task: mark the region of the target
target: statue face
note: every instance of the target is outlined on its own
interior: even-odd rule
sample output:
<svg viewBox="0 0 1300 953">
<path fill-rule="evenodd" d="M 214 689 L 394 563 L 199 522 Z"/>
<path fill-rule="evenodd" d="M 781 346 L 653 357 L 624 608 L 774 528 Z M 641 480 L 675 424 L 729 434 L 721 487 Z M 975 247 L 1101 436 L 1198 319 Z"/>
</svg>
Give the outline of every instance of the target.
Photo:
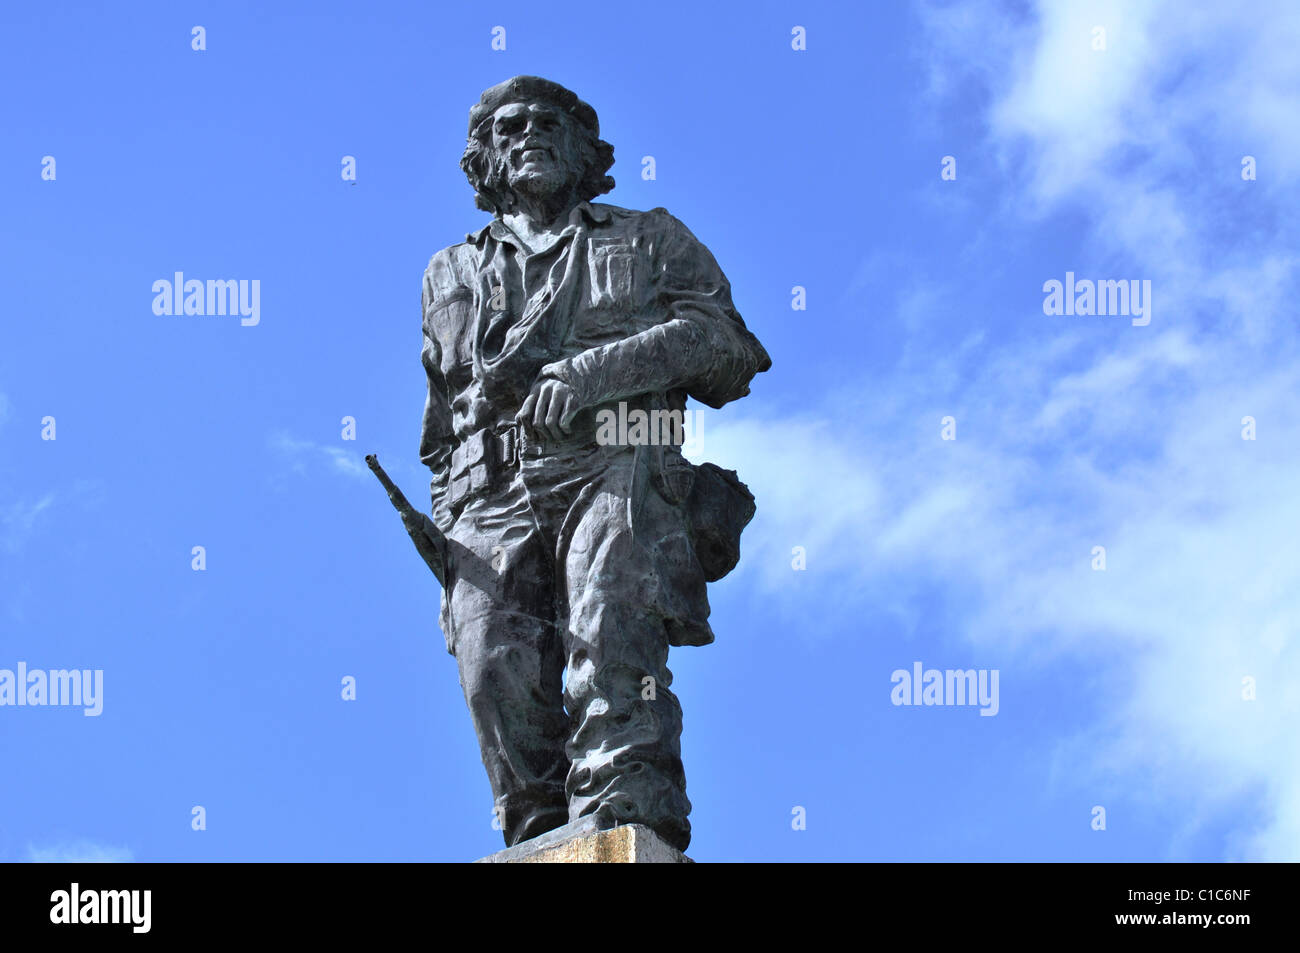
<svg viewBox="0 0 1300 953">
<path fill-rule="evenodd" d="M 545 103 L 509 103 L 499 108 L 493 115 L 491 136 L 495 165 L 510 188 L 517 192 L 541 197 L 575 184 L 581 174 L 579 152 L 570 120 L 559 110 Z"/>
</svg>

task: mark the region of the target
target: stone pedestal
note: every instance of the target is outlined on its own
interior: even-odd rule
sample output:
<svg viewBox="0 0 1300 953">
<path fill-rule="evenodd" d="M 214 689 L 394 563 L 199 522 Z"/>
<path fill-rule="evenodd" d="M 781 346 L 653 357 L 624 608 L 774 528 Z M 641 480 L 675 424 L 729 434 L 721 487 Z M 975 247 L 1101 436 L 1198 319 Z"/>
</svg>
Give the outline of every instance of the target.
<svg viewBox="0 0 1300 953">
<path fill-rule="evenodd" d="M 623 825 L 607 830 L 599 830 L 592 818 L 584 818 L 523 843 L 480 859 L 477 863 L 694 863 L 689 858 L 669 845 L 647 827 L 637 824 Z"/>
</svg>

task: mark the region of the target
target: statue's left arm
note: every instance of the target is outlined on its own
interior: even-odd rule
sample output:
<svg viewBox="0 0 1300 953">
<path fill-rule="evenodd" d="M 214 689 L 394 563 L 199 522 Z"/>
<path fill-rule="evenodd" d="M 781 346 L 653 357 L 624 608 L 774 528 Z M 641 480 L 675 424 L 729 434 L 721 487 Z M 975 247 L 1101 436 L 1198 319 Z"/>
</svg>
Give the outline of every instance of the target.
<svg viewBox="0 0 1300 953">
<path fill-rule="evenodd" d="M 620 341 L 590 349 L 542 368 L 541 377 L 560 380 L 573 389 L 578 409 L 643 394 L 681 389 L 707 406 L 718 408 L 749 393 L 749 382 L 756 373 L 767 370 L 772 362 L 763 347 L 746 327 L 731 299 L 730 285 L 711 253 L 682 223 L 661 209 L 654 211 L 662 220 L 648 249 L 652 278 L 646 307 L 656 311 L 662 322 Z"/>
</svg>

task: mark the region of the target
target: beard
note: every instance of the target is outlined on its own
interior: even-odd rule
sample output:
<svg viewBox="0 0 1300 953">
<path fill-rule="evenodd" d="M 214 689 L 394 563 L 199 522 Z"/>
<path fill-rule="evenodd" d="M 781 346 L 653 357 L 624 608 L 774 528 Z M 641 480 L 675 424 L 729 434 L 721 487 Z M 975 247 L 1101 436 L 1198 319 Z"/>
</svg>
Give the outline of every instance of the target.
<svg viewBox="0 0 1300 953">
<path fill-rule="evenodd" d="M 511 170 L 508 156 L 499 154 L 493 156 L 489 183 L 494 192 L 507 198 L 511 205 L 517 204 L 520 199 L 530 203 L 545 203 L 548 199 L 568 193 L 581 179 L 583 172 L 582 159 L 570 150 L 557 150 L 557 160 L 539 169 Z"/>
<path fill-rule="evenodd" d="M 508 188 L 517 195 L 525 196 L 535 201 L 544 200 L 561 191 L 566 190 L 575 180 L 572 170 L 549 163 L 543 170 L 529 170 L 509 173 Z"/>
</svg>

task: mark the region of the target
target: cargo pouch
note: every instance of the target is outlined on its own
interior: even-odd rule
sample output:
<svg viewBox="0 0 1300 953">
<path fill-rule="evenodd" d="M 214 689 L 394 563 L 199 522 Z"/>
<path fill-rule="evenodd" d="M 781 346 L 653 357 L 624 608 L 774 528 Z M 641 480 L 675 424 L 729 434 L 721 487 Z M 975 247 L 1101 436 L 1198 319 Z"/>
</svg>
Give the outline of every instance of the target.
<svg viewBox="0 0 1300 953">
<path fill-rule="evenodd" d="M 493 487 L 503 467 L 513 464 L 516 459 L 517 442 L 515 430 L 509 429 L 499 435 L 485 428 L 469 436 L 451 452 L 448 490 L 448 508 L 456 515 L 471 498 L 485 493 Z"/>
<path fill-rule="evenodd" d="M 713 582 L 728 574 L 740 560 L 740 534 L 754 516 L 756 509 L 754 496 L 734 471 L 725 470 L 711 463 L 694 466 L 695 476 L 686 505 L 692 528 L 695 553 L 708 582 Z"/>
</svg>

